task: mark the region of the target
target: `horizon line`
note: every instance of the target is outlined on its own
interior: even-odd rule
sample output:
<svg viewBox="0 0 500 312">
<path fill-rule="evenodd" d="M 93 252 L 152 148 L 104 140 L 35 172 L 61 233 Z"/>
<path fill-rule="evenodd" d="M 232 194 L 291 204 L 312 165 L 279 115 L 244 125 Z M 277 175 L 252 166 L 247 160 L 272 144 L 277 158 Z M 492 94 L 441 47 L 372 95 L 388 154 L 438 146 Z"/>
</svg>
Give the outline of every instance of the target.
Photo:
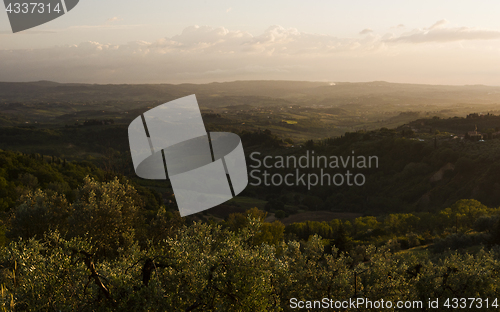
<svg viewBox="0 0 500 312">
<path fill-rule="evenodd" d="M 25 84 L 42 83 L 82 85 L 156 85 L 199 85 L 220 84 L 244 82 L 277 82 L 300 83 L 314 83 L 330 85 L 332 87 L 338 84 L 359 84 L 380 83 L 404 85 L 436 86 L 457 87 L 469 87 L 473 86 L 480 87 L 500 87 L 500 85 L 472 84 L 429 84 L 421 83 L 399 82 L 394 82 L 382 80 L 364 81 L 319 81 L 297 80 L 287 80 L 281 79 L 277 80 L 271 79 L 256 79 L 252 80 L 240 80 L 220 81 L 216 81 L 201 83 L 182 82 L 178 83 L 160 83 L 162 82 L 154 83 L 100 83 L 78 82 L 62 82 L 50 80 L 20 81 L 0 81 L 0 83 L 21 83 Z"/>
</svg>

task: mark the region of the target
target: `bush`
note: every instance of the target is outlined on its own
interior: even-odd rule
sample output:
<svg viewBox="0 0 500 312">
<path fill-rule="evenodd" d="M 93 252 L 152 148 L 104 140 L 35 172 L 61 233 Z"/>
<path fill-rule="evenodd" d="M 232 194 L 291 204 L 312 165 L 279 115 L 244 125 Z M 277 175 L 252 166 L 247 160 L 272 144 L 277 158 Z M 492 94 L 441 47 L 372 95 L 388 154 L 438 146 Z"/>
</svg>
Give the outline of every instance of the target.
<svg viewBox="0 0 500 312">
<path fill-rule="evenodd" d="M 285 212 L 286 211 L 281 210 L 279 210 L 275 212 L 275 217 L 278 219 L 282 219 L 288 216 L 287 215 Z"/>
<path fill-rule="evenodd" d="M 454 250 L 465 249 L 469 247 L 482 244 L 486 245 L 490 239 L 490 235 L 482 233 L 469 235 L 460 233 L 461 234 L 452 234 L 443 239 L 438 238 L 434 242 L 432 248 L 433 252 L 437 253 L 441 253 L 447 250 Z"/>
</svg>

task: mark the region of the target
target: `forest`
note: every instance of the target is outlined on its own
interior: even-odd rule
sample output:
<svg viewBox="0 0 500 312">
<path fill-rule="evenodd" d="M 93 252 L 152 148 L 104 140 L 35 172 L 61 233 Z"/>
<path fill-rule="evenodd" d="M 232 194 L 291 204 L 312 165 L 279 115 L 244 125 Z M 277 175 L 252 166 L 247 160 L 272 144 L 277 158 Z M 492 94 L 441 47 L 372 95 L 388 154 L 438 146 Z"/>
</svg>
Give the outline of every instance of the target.
<svg viewBox="0 0 500 312">
<path fill-rule="evenodd" d="M 0 172 L 2 215 L 1 292 L 3 310 L 63 310 L 100 311 L 135 309 L 139 311 L 215 310 L 255 311 L 290 310 L 290 298 L 305 300 L 360 298 L 372 300 L 426 302 L 427 298 L 491 298 L 491 304 L 497 291 L 500 232 L 499 205 L 484 205 L 476 199 L 460 199 L 442 208 L 412 206 L 410 201 L 407 209 L 387 210 L 364 210 L 362 215 L 351 220 L 307 221 L 284 224 L 280 221 L 301 210 L 329 209 L 335 211 L 341 205 L 297 189 L 293 192 L 271 189 L 262 196 L 269 199 L 262 209 L 253 208 L 221 218 L 212 215 L 211 210 L 189 218 L 180 218 L 171 194 L 169 199 L 155 188 L 142 186 L 126 176 L 88 161 L 69 161 L 56 157 L 3 150 L 0 154 Z M 420 169 L 424 165 L 438 168 L 448 161 L 457 162 L 465 156 L 433 148 L 423 149 Z M 403 157 L 400 149 L 408 150 L 408 157 L 418 157 L 405 145 L 418 142 L 394 138 L 392 144 L 402 144 L 397 154 Z M 444 177 L 450 183 L 473 170 L 457 163 L 459 172 Z M 491 170 L 490 166 L 472 158 L 479 170 Z M 245 141 L 259 133 L 241 134 Z M 245 196 L 261 192 L 250 187 Z M 266 222 L 268 214 L 274 214 L 274 221 Z M 483 311 L 491 311 L 493 306 L 482 306 Z M 242 208 L 229 206 L 225 212 Z M 497 198 L 485 196 L 493 204 Z M 402 164 L 403 172 L 409 166 Z M 392 187 L 398 186 L 400 179 Z"/>
<path fill-rule="evenodd" d="M 133 172 L 126 133 L 129 120 L 157 102 L 155 95 L 140 103 L 117 103 L 109 98 L 123 89 L 119 86 L 70 86 L 42 82 L 34 84 L 17 84 L 16 88 L 27 88 L 42 101 L 60 101 L 47 105 L 4 90 L 0 112 L 0 303 L 2 311 L 288 311 L 304 306 L 302 310 L 366 311 L 377 310 L 376 305 L 355 308 L 342 306 L 343 301 L 385 302 L 384 311 L 498 310 L 500 250 L 500 138 L 495 135 L 500 127 L 500 118 L 495 111 L 477 112 L 489 106 L 478 106 L 464 114 L 442 111 L 394 112 L 389 121 L 377 121 L 376 108 L 356 127 L 343 127 L 345 102 L 313 107 L 317 94 L 330 95 L 329 86 L 303 83 L 291 87 L 312 97 L 284 98 L 291 85 L 277 83 L 258 94 L 242 91 L 241 84 L 202 86 L 151 86 L 159 95 L 178 95 L 196 88 L 205 96 L 215 91 L 224 93 L 226 105 L 208 105 L 202 112 L 208 131 L 230 131 L 241 136 L 249 173 L 256 160 L 298 158 L 311 154 L 346 159 L 352 155 L 377 158 L 377 166 L 349 168 L 354 174 L 362 173 L 367 180 L 361 185 L 274 186 L 250 185 L 238 196 L 219 206 L 181 219 L 169 181 L 140 180 Z M 358 92 L 377 103 L 374 85 L 346 85 L 335 94 L 345 99 Z M 304 174 L 346 173 L 343 167 L 300 168 Z M 295 171 L 297 166 L 271 166 L 269 173 L 284 176 Z M 473 131 L 482 135 L 479 141 L 465 135 Z M 394 86 L 402 89 L 421 91 L 418 86 Z M 333 124 L 322 134 L 322 123 Z M 125 107 L 125 112 L 102 107 Z M 140 99 L 143 86 L 134 87 Z M 68 92 L 76 103 L 67 102 Z M 245 125 L 251 118 L 257 124 Z"/>
</svg>

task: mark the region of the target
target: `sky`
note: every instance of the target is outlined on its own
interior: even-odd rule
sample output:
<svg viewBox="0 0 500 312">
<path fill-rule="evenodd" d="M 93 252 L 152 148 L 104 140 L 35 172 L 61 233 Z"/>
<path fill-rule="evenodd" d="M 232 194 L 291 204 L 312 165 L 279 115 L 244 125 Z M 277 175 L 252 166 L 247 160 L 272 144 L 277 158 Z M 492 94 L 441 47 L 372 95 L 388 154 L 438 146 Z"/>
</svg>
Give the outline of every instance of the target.
<svg viewBox="0 0 500 312">
<path fill-rule="evenodd" d="M 125 0 L 81 0 L 74 9 L 57 19 L 32 29 L 13 34 L 5 11 L 0 9 L 0 81 L 27 81 L 50 80 L 60 82 L 106 83 L 203 83 L 242 80 L 299 80 L 337 82 L 384 81 L 403 83 L 462 85 L 479 84 L 500 86 L 500 1 L 404 1 L 374 0 L 326 1 L 269 0 L 265 1 L 197 0 L 172 1 L 152 0 L 133 1 Z"/>
</svg>

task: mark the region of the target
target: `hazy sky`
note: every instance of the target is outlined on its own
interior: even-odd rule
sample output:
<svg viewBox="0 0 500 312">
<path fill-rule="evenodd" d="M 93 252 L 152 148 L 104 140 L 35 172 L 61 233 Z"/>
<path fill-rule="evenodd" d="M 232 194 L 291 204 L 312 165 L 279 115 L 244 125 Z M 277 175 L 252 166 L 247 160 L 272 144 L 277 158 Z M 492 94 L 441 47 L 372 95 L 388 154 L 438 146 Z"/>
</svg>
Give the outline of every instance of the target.
<svg viewBox="0 0 500 312">
<path fill-rule="evenodd" d="M 210 1 L 196 0 L 172 1 L 150 0 L 137 1 L 121 0 L 81 0 L 74 9 L 58 19 L 24 32 L 12 34 L 6 12 L 0 9 L 0 81 L 23 81 L 50 80 L 62 82 L 117 83 L 168 83 L 225 81 L 259 79 L 274 79 L 328 81 L 364 81 L 383 80 L 393 82 L 440 84 L 477 84 L 500 85 L 500 1 L 378 1 L 368 0 L 332 1 L 269 1 Z"/>
</svg>

